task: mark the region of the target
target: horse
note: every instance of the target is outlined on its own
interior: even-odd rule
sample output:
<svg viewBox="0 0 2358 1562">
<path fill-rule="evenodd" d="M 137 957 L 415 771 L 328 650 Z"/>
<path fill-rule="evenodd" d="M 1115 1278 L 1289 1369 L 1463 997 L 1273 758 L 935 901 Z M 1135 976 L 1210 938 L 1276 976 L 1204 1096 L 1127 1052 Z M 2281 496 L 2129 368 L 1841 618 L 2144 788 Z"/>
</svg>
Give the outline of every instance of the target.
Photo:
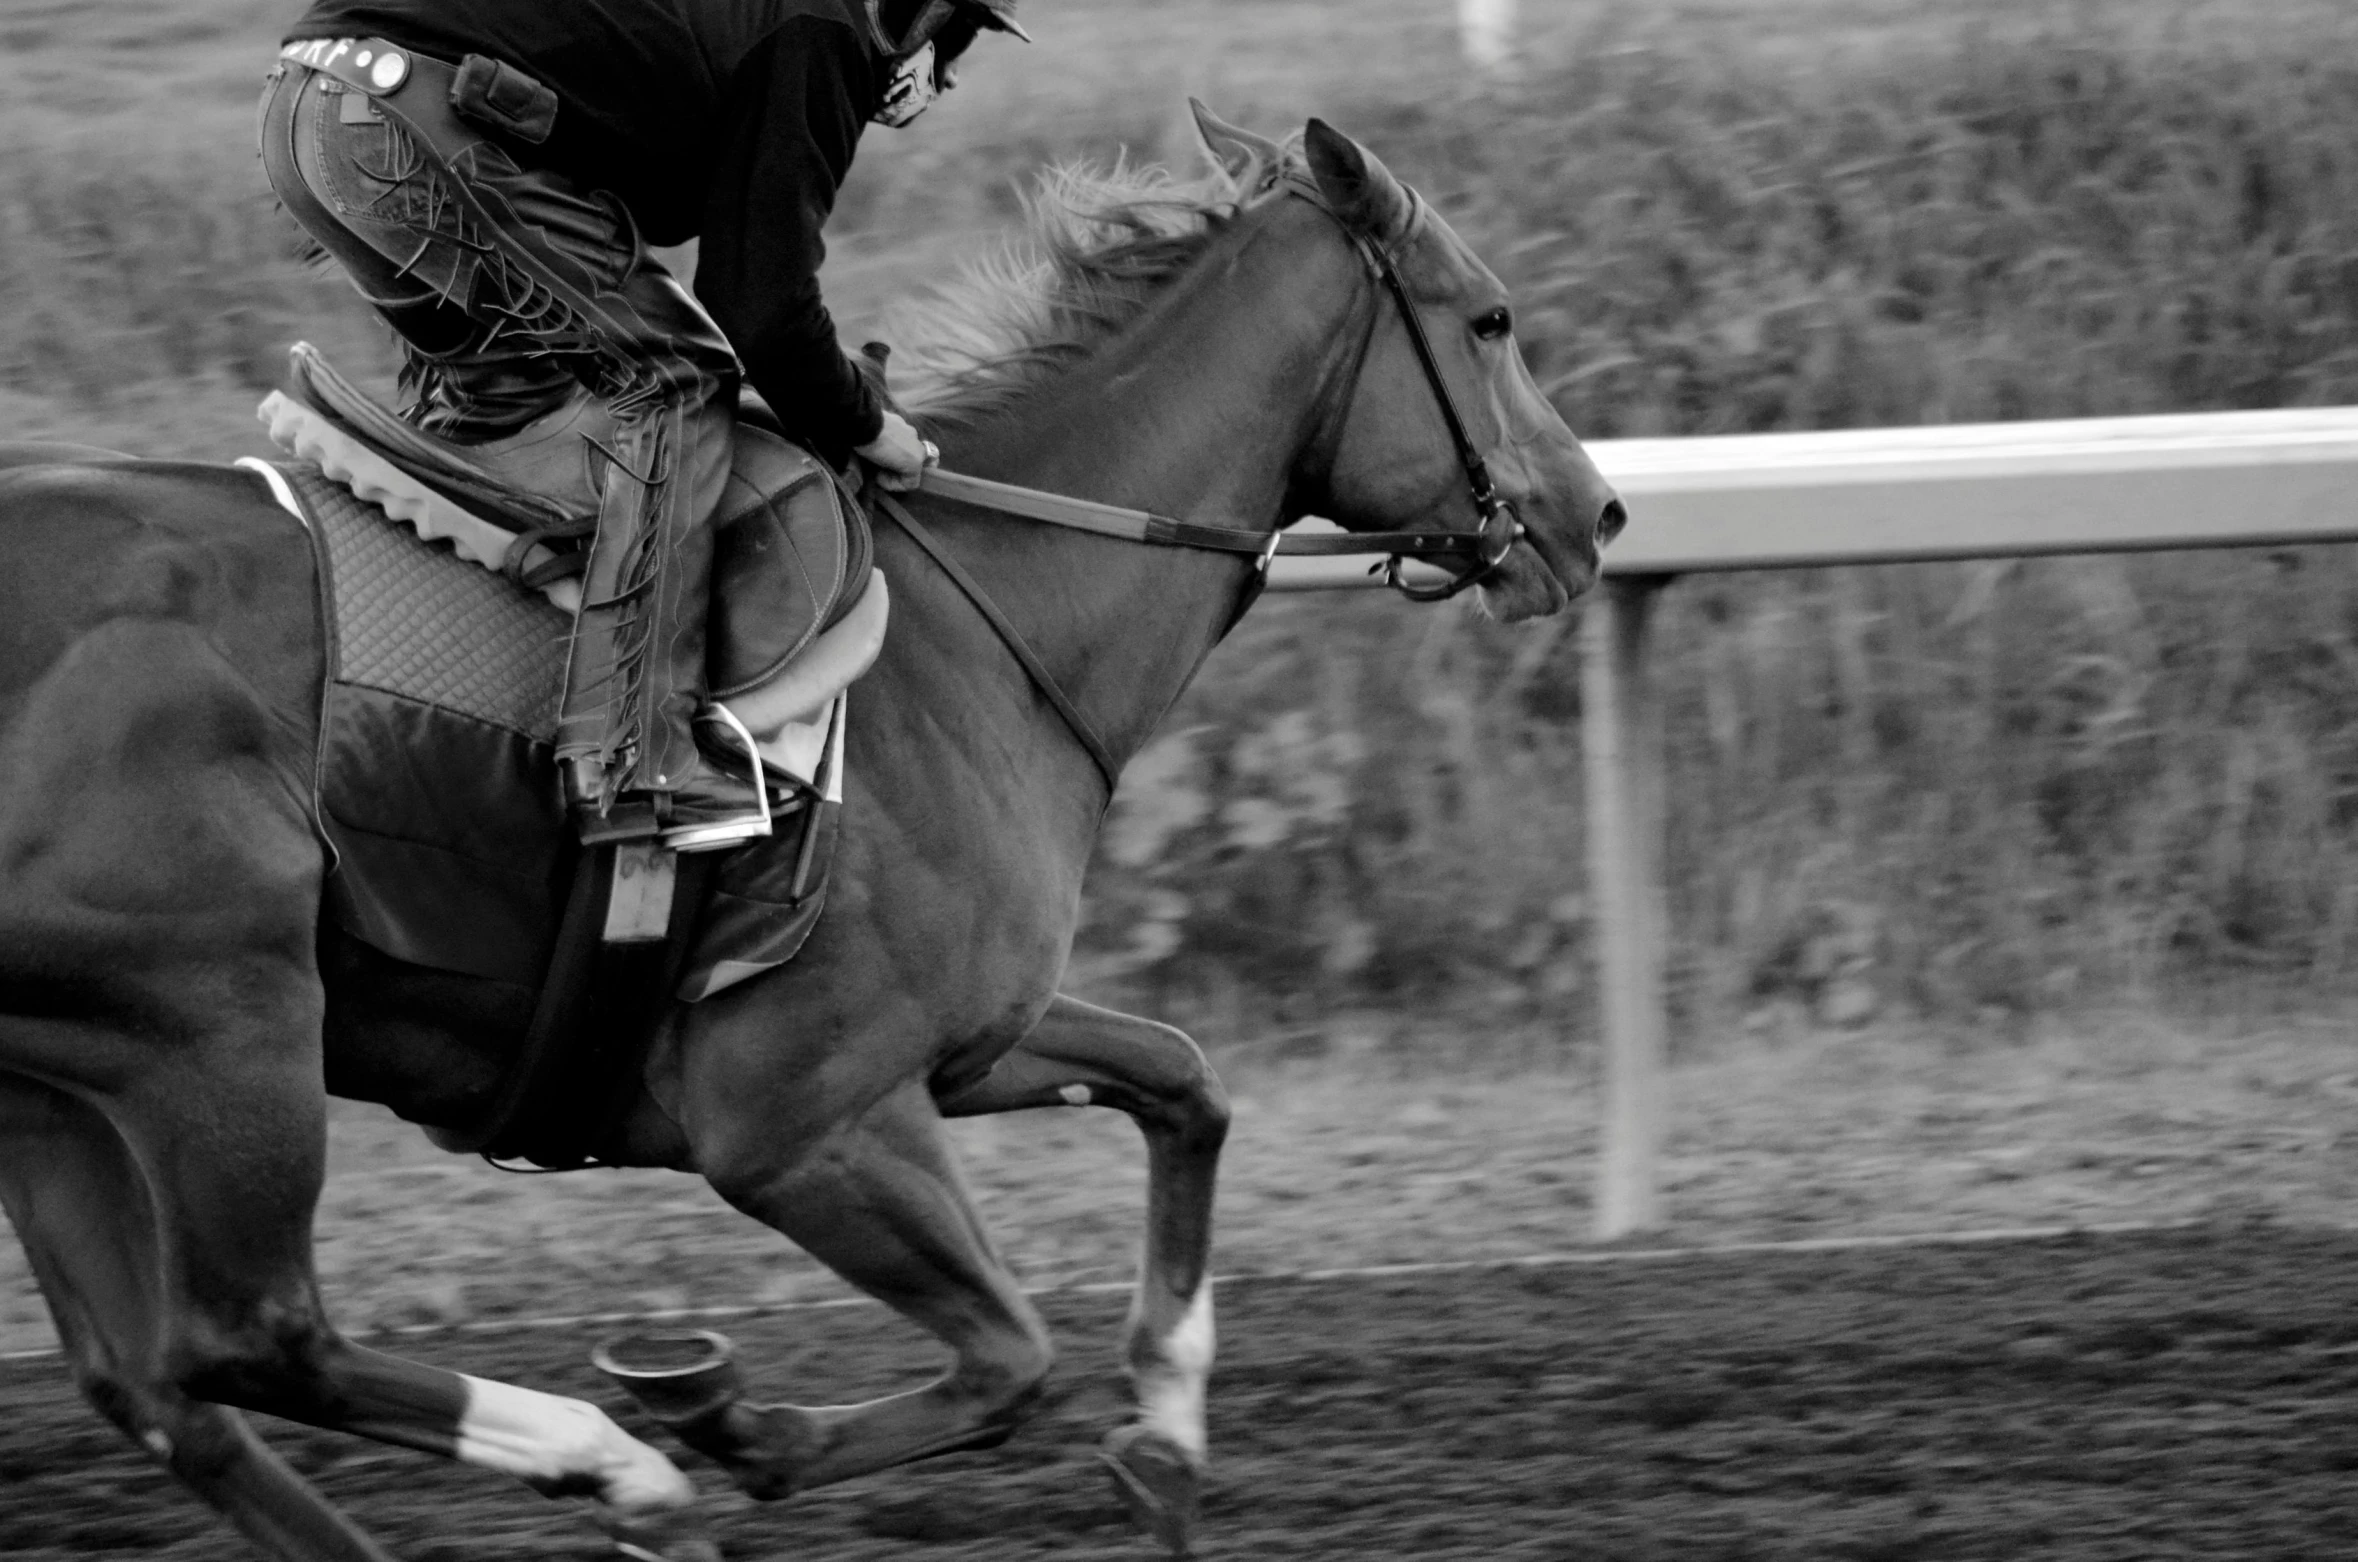
<svg viewBox="0 0 2358 1562">
<path fill-rule="evenodd" d="M 325 655 L 312 542 L 248 471 L 27 445 L 0 457 L 0 1186 L 85 1398 L 272 1559 L 377 1562 L 387 1554 L 257 1438 L 237 1412 L 256 1411 L 506 1471 L 546 1494 L 580 1496 L 626 1555 L 677 1562 L 717 1558 L 706 1514 L 678 1465 L 586 1402 L 439 1369 L 353 1343 L 324 1316 L 309 1249 L 330 1095 L 380 1102 L 423 1126 L 470 1122 L 498 1088 L 532 1013 L 532 993 L 401 964 L 325 923 L 313 780 Z M 944 1119 L 1055 1105 L 1103 1105 L 1136 1120 L 1151 1169 L 1146 1238 L 1123 1344 L 1137 1403 L 1103 1451 L 1135 1518 L 1184 1553 L 1206 1465 L 1205 1398 L 1214 1340 L 1209 1269 L 1215 1178 L 1230 1111 L 1217 1077 L 1186 1034 L 1057 992 L 1110 782 L 961 587 L 899 527 L 878 525 L 875 553 L 896 600 L 894 634 L 860 689 L 828 912 L 794 963 L 666 1014 L 603 1161 L 687 1172 L 946 1344 L 952 1363 L 921 1389 L 823 1409 L 643 1390 L 659 1422 L 761 1499 L 1007 1438 L 1052 1370 L 1046 1328 L 993 1248 L 954 1162 Z M 1360 145 L 1318 120 L 1280 144 L 1195 108 L 1214 173 L 1198 184 L 1139 169 L 1066 181 L 1067 215 L 1034 218 L 1048 251 L 1034 272 L 981 277 L 907 395 L 951 470 L 1043 491 L 1275 534 L 1311 512 L 1354 530 L 1477 524 L 1460 443 L 1476 448 L 1520 528 L 1475 589 L 1500 620 L 1553 614 L 1593 584 L 1624 509 L 1528 375 L 1503 286 L 1455 233 Z M 1265 560 L 1126 542 L 1023 522 L 918 492 L 909 509 L 982 586 L 1119 762 L 1136 753 L 1250 598 Z M 1376 252 L 1397 264 L 1397 295 L 1370 268 Z"/>
</svg>

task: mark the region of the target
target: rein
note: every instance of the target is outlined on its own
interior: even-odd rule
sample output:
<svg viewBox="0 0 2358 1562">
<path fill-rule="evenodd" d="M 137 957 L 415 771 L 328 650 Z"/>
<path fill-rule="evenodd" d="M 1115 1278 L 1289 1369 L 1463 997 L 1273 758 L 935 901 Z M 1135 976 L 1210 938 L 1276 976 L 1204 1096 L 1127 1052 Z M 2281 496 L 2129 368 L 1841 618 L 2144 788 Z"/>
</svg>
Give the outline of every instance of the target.
<svg viewBox="0 0 2358 1562">
<path fill-rule="evenodd" d="M 1463 470 L 1480 525 L 1474 531 L 1426 530 L 1295 536 L 1280 528 L 1268 531 L 1198 522 L 927 467 L 916 491 L 1053 526 L 1147 545 L 1180 547 L 1254 557 L 1256 570 L 1237 616 L 1259 596 L 1271 557 L 1328 557 L 1378 553 L 1388 557 L 1375 568 L 1387 585 L 1418 602 L 1443 601 L 1493 577 L 1525 530 L 1511 503 L 1498 494 L 1481 453 L 1474 447 L 1390 249 L 1354 229 L 1307 181 L 1288 177 L 1283 192 L 1308 202 L 1337 222 L 1396 305 Z M 1118 783 L 1120 766 L 1101 736 L 988 594 L 893 493 L 876 486 L 871 501 L 900 526 L 975 605 L 1094 762 L 1111 791 Z M 1403 575 L 1403 562 L 1468 558 L 1471 564 L 1437 587 L 1416 587 Z M 1402 186 L 1413 206 L 1404 233 L 1413 234 L 1426 216 L 1422 197 Z"/>
<path fill-rule="evenodd" d="M 917 491 L 1068 529 L 1152 545 L 1175 546 L 1253 556 L 1338 556 L 1377 553 L 1423 557 L 1482 552 L 1483 535 L 1442 530 L 1301 535 L 1178 520 L 1152 512 L 1111 505 L 928 467 L 920 480 Z"/>
</svg>

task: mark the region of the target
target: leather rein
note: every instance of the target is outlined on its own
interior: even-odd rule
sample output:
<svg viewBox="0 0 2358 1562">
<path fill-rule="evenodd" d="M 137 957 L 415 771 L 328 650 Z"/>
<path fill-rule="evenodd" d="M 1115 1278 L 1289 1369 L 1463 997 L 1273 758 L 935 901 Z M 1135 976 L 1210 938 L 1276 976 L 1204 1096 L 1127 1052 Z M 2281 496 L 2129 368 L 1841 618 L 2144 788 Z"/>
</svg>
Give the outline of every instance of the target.
<svg viewBox="0 0 2358 1562">
<path fill-rule="evenodd" d="M 1271 557 L 1389 556 L 1373 568 L 1391 588 L 1418 602 L 1444 601 L 1492 578 L 1525 530 L 1511 503 L 1498 494 L 1484 459 L 1474 446 L 1389 248 L 1354 229 L 1305 181 L 1287 178 L 1284 193 L 1306 200 L 1337 222 L 1396 305 L 1449 434 L 1480 524 L 1474 531 L 1426 530 L 1308 535 L 1195 522 L 928 467 L 917 484 L 920 492 L 1041 523 L 1132 542 L 1253 556 L 1256 568 L 1238 617 L 1264 587 Z M 987 593 L 896 496 L 880 487 L 871 487 L 869 498 L 907 532 L 977 607 L 1090 756 L 1112 790 L 1121 767 L 1102 738 Z M 1419 587 L 1404 577 L 1403 563 L 1471 558 L 1468 565 L 1437 586 Z M 1423 198 L 1403 186 L 1412 208 L 1403 236 L 1413 236 L 1425 219 Z"/>
</svg>

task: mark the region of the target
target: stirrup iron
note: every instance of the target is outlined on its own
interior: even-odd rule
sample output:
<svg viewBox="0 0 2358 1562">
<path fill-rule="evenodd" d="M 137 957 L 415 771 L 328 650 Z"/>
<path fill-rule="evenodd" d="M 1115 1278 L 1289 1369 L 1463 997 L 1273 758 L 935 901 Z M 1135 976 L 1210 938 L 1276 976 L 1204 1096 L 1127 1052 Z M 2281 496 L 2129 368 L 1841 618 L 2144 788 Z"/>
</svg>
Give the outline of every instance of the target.
<svg viewBox="0 0 2358 1562">
<path fill-rule="evenodd" d="M 717 850 L 773 835 L 773 819 L 761 754 L 748 728 L 723 704 L 713 702 L 696 716 L 699 721 L 718 719 L 728 727 L 744 750 L 752 775 L 751 788 L 759 810 L 758 815 L 676 826 L 659 831 L 658 840 L 663 848 L 682 853 Z"/>
</svg>

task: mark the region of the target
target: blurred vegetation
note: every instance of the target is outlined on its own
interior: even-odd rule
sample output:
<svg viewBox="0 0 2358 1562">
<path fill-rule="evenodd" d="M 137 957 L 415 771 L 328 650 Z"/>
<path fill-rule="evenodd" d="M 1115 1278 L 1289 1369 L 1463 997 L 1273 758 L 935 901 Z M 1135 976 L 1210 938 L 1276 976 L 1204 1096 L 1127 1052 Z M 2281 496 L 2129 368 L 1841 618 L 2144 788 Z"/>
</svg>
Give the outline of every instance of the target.
<svg viewBox="0 0 2358 1562">
<path fill-rule="evenodd" d="M 2141 38 L 2087 27 L 2012 39 L 1969 33 L 1828 60 L 1755 61 L 1679 31 L 1637 27 L 1506 93 L 1372 105 L 1348 124 L 1435 198 L 1517 293 L 1520 335 L 1538 378 L 1583 436 L 1713 433 L 2358 402 L 2358 76 L 2342 25 L 2307 34 Z M 1673 982 L 1692 1025 L 1787 1013 L 1825 1023 L 1906 1011 L 1983 1025 L 2062 1005 L 2173 998 L 2228 977 L 2345 986 L 2358 965 L 2358 570 L 2344 550 L 1825 571 L 1685 581 L 1667 596 L 1656 640 L 1670 704 Z M 1251 621 L 1131 775 L 1109 831 L 1082 974 L 1232 1030 L 1335 1012 L 1441 1011 L 1527 1046 L 1593 1024 L 1579 813 L 1576 636 L 1367 601 L 1294 604 Z"/>
<path fill-rule="evenodd" d="M 1758 49 L 1722 6 L 1709 25 L 1600 5 L 1513 85 L 1334 68 L 1313 84 L 1211 68 L 1157 82 L 1058 67 L 868 158 L 839 218 L 848 298 L 863 254 L 937 255 L 1004 216 L 1012 180 L 1044 159 L 1135 145 L 1170 156 L 1180 87 L 1274 131 L 1315 109 L 1352 130 L 1428 193 L 1513 287 L 1532 368 L 1583 436 L 1678 434 L 2358 402 L 2358 26 L 2339 6 L 2184 7 L 2186 26 L 2004 5 L 1822 47 L 1781 7 Z M 1693 1024 L 1788 1011 L 1834 1022 L 1902 1011 L 1974 1021 L 2099 1000 L 2165 997 L 2234 976 L 2345 988 L 2358 967 L 2358 568 L 2342 550 L 1765 574 L 1683 583 L 1667 596 L 1658 642 L 1670 704 L 1676 989 Z M 1568 622 L 1505 630 L 1460 613 L 1372 599 L 1271 601 L 1244 626 L 1124 783 L 1092 887 L 1074 985 L 1223 1034 L 1279 1035 L 1339 1013 L 1375 1037 L 1419 1012 L 1542 1049 L 1590 1027 L 1574 643 Z M 85 430 L 154 453 L 231 453 L 287 339 L 308 334 L 367 371 L 387 360 L 342 283 L 294 268 L 258 185 L 233 94 L 217 93 L 207 140 L 73 114 L 21 93 L 0 117 L 0 408 L 16 433 Z M 1195 5 L 1242 27 L 1250 8 Z M 268 37 L 251 3 L 234 25 Z"/>
</svg>

